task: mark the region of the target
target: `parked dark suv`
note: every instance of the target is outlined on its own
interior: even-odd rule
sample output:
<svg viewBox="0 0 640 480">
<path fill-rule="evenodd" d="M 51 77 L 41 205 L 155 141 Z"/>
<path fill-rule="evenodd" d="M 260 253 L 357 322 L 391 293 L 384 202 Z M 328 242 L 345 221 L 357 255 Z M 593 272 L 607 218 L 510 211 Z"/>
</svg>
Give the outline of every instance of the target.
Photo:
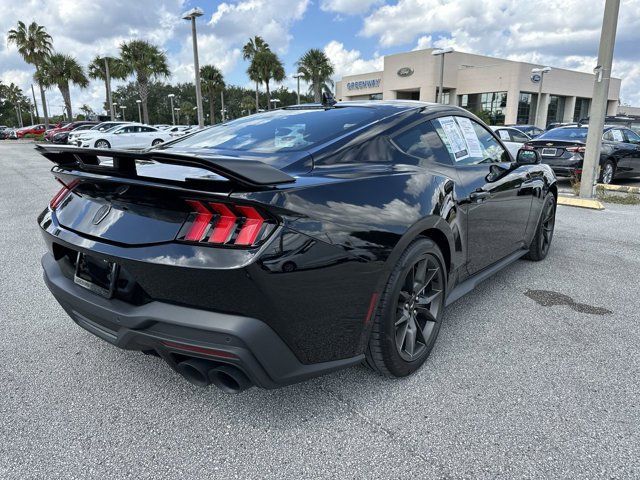
<svg viewBox="0 0 640 480">
<path fill-rule="evenodd" d="M 38 146 L 42 154 L 54 163 L 53 174 L 64 186 L 38 218 L 48 250 L 42 261 L 47 286 L 73 320 L 85 329 L 116 346 L 158 355 L 188 380 L 199 385 L 214 383 L 227 392 L 237 392 L 252 385 L 274 388 L 362 362 L 386 376 L 408 376 L 425 362 L 437 338 L 445 307 L 474 288 L 480 282 L 521 257 L 539 261 L 547 255 L 553 237 L 557 191 L 553 172 L 534 151 L 520 151 L 516 162 L 496 136 L 476 117 L 461 108 L 410 101 L 326 103 L 291 107 L 245 117 L 201 131 L 145 152 L 82 149 L 51 145 Z"/>
<path fill-rule="evenodd" d="M 526 143 L 523 147 L 533 149 L 541 154 L 543 163 L 550 165 L 557 176 L 580 178 L 582 170 L 588 130 L 587 126 L 570 126 L 553 129 Z M 600 169 L 599 182 L 606 184 L 613 182 L 616 178 L 626 178 L 640 176 L 640 135 L 627 128 L 614 126 L 606 126 L 603 132 L 602 148 L 600 158 Z"/>
</svg>

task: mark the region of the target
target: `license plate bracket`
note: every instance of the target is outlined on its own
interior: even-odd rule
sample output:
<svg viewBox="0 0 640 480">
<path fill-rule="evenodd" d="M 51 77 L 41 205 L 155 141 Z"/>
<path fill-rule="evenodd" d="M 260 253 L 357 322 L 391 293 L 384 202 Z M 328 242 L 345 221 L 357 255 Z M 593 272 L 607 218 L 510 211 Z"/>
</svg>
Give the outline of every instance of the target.
<svg viewBox="0 0 640 480">
<path fill-rule="evenodd" d="M 74 283 L 93 292 L 106 298 L 112 298 L 115 291 L 116 283 L 119 271 L 119 265 L 113 262 L 88 255 L 78 251 L 74 276 Z"/>
<path fill-rule="evenodd" d="M 543 148 L 542 151 L 541 155 L 544 156 L 556 156 L 557 154 L 557 149 L 555 148 Z"/>
</svg>

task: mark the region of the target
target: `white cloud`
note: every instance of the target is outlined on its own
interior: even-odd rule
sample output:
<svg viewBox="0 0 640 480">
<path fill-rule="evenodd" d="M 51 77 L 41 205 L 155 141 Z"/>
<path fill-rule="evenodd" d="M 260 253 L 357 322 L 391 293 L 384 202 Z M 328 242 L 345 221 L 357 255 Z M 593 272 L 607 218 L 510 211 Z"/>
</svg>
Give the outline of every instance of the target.
<svg viewBox="0 0 640 480">
<path fill-rule="evenodd" d="M 209 23 L 213 30 L 214 34 L 221 38 L 225 38 L 229 44 L 244 44 L 250 38 L 256 35 L 263 37 L 273 50 L 279 53 L 286 53 L 292 37 L 289 32 L 290 27 L 293 22 L 302 19 L 310 2 L 306 0 L 301 0 L 294 2 L 287 0 L 249 0 L 236 3 L 221 3 L 213 14 Z"/>
<path fill-rule="evenodd" d="M 344 76 L 382 70 L 383 66 L 383 57 L 376 54 L 372 59 L 363 59 L 359 50 L 347 50 L 342 42 L 332 41 L 324 47 L 324 51 L 333 64 L 335 69 L 334 79 L 340 79 Z"/>
<path fill-rule="evenodd" d="M 396 47 L 414 43 L 416 49 L 422 48 L 451 46 L 460 51 L 549 64 L 553 66 L 591 72 L 596 62 L 604 2 L 585 2 L 581 0 L 539 0 L 535 2 L 500 0 L 399 0 L 391 5 L 385 5 L 373 10 L 365 19 L 360 33 L 367 38 L 375 38 L 382 47 Z M 614 66 L 614 76 L 622 77 L 623 99 L 640 105 L 640 82 L 635 65 L 640 63 L 640 52 L 638 48 L 638 32 L 640 28 L 640 0 L 625 0 L 620 12 Z"/>
<path fill-rule="evenodd" d="M 370 10 L 372 6 L 380 4 L 384 0 L 321 0 L 320 6 L 322 10 L 341 14 L 350 15 L 364 14 Z"/>
</svg>

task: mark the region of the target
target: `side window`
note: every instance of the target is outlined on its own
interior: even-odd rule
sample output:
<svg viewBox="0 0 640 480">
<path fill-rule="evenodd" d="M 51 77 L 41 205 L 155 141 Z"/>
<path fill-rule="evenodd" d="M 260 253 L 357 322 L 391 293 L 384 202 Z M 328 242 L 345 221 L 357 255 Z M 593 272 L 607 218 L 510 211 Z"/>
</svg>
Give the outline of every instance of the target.
<svg viewBox="0 0 640 480">
<path fill-rule="evenodd" d="M 468 118 L 448 116 L 431 121 L 450 154 L 452 160 L 458 165 L 469 165 L 506 162 L 510 162 L 511 158 L 508 153 L 488 130 L 476 122 Z"/>
<path fill-rule="evenodd" d="M 511 132 L 512 141 L 520 143 L 524 143 L 529 141 L 530 140 L 527 135 L 517 130 L 513 129 Z"/>
<path fill-rule="evenodd" d="M 639 144 L 640 144 L 640 135 L 637 134 L 631 130 L 626 129 L 624 132 L 628 143 Z"/>
<path fill-rule="evenodd" d="M 497 129 L 496 132 L 500 139 L 504 141 L 511 141 L 510 131 L 506 129 Z"/>
<path fill-rule="evenodd" d="M 604 139 L 610 141 L 619 142 L 623 142 L 625 141 L 624 136 L 622 130 L 615 128 L 606 132 L 603 136 Z"/>
<path fill-rule="evenodd" d="M 435 130 L 429 121 L 426 121 L 411 127 L 392 138 L 393 142 L 405 153 L 420 159 L 429 160 L 441 163 L 451 164 L 443 144 Z"/>
</svg>

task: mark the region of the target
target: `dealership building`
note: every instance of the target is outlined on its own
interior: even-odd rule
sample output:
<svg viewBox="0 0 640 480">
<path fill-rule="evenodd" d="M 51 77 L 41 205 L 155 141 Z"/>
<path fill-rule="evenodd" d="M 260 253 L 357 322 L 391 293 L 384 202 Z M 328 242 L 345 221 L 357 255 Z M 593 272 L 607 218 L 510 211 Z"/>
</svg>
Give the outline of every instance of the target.
<svg viewBox="0 0 640 480">
<path fill-rule="evenodd" d="M 533 69 L 545 66 L 453 51 L 445 55 L 443 82 L 443 103 L 460 106 L 482 116 L 492 124 L 535 124 L 540 75 L 531 74 Z M 405 99 L 436 102 L 441 69 L 441 55 L 432 55 L 433 49 L 426 49 L 384 56 L 384 70 L 365 74 L 346 76 L 336 84 L 336 98 L 343 100 L 372 100 Z M 541 108 L 542 115 L 537 119 L 540 127 L 553 122 L 572 122 L 588 117 L 589 113 L 594 82 L 594 75 L 570 70 L 555 68 L 551 64 L 552 70 L 545 74 L 542 81 Z M 611 78 L 607 114 L 616 115 L 618 108 L 621 79 Z"/>
</svg>

